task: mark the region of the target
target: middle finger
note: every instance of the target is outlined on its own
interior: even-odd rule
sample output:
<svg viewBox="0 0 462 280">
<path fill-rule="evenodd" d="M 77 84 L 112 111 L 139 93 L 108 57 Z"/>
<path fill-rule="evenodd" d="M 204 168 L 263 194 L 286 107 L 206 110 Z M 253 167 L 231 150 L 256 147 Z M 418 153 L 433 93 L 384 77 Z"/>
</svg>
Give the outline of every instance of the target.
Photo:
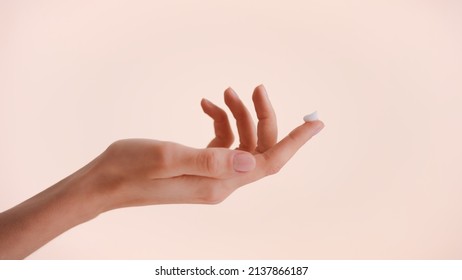
<svg viewBox="0 0 462 280">
<path fill-rule="evenodd" d="M 225 102 L 231 111 L 234 117 L 235 118 L 240 140 L 240 144 L 238 149 L 250 152 L 254 152 L 256 147 L 257 142 L 257 138 L 254 124 L 250 113 L 234 91 L 230 88 L 225 90 L 224 96 Z"/>
<path fill-rule="evenodd" d="M 253 94 L 253 100 L 258 119 L 258 123 L 257 132 L 258 140 L 256 150 L 257 152 L 262 153 L 266 151 L 275 145 L 277 141 L 277 126 L 276 115 L 274 111 L 267 95 L 266 90 L 263 85 L 259 85 L 261 86 L 256 87 Z"/>
</svg>

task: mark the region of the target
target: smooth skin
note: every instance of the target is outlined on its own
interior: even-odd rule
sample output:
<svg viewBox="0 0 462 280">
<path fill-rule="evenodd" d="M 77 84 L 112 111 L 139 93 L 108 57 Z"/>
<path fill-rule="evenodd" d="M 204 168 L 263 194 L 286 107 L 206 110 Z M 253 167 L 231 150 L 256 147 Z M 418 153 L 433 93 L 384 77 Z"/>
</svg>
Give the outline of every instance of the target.
<svg viewBox="0 0 462 280">
<path fill-rule="evenodd" d="M 229 149 L 235 140 L 225 111 L 206 99 L 201 100 L 202 110 L 214 120 L 215 137 L 205 149 L 197 149 L 170 142 L 145 139 L 127 139 L 114 142 L 100 155 L 84 167 L 42 192 L 18 205 L 0 214 L 0 259 L 20 259 L 24 258 L 57 236 L 75 226 L 90 220 L 107 211 L 123 207 L 160 204 L 185 203 L 215 204 L 222 201 L 238 188 L 267 176 L 277 173 L 286 163 L 306 142 L 323 128 L 324 124 L 320 121 L 307 122 L 297 127 L 278 143 L 276 116 L 266 93 L 264 86 L 260 85 L 254 89 L 253 100 L 258 119 L 257 129 L 249 112 L 237 95 L 230 87 L 224 91 L 225 102 L 235 119 L 239 135 L 239 145 L 237 149 Z"/>
</svg>

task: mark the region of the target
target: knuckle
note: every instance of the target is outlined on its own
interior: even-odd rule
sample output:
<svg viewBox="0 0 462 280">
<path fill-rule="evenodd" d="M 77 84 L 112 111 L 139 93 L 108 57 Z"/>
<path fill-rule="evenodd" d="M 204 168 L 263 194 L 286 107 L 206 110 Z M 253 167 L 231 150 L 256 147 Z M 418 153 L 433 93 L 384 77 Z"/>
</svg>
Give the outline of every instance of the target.
<svg viewBox="0 0 462 280">
<path fill-rule="evenodd" d="M 226 140 L 225 145 L 226 147 L 230 147 L 234 142 L 235 138 L 234 139 L 234 135 L 231 134 L 231 136 L 230 134 Z"/>
<path fill-rule="evenodd" d="M 277 173 L 282 169 L 283 165 L 281 162 L 275 161 L 273 161 L 269 163 L 266 169 L 266 175 L 273 175 Z"/>
<path fill-rule="evenodd" d="M 167 168 L 171 166 L 172 164 L 172 157 L 174 152 L 174 148 L 172 143 L 168 142 L 164 142 L 160 145 L 158 145 L 154 148 L 155 150 L 154 154 L 155 156 L 155 160 L 157 168 Z"/>
<path fill-rule="evenodd" d="M 112 143 L 108 146 L 104 152 L 104 158 L 108 160 L 108 162 L 109 162 L 113 163 L 110 165 L 115 165 L 115 163 L 119 163 L 119 162 L 123 161 L 124 156 L 127 152 L 127 140 L 125 139 L 121 139 L 123 140 L 118 140 Z"/>
<path fill-rule="evenodd" d="M 224 122 L 228 122 L 228 117 L 226 113 L 223 109 L 220 108 L 217 112 L 216 118 L 217 116 L 217 121 Z"/>
<path fill-rule="evenodd" d="M 221 202 L 227 197 L 225 193 L 222 189 L 220 185 L 221 184 L 214 182 L 216 183 L 208 183 L 201 186 L 200 187 L 198 193 L 198 201 L 203 204 L 208 204 L 213 205 L 217 204 Z"/>
<path fill-rule="evenodd" d="M 298 143 L 299 142 L 298 139 L 293 131 L 291 131 L 288 135 L 287 139 L 294 143 Z"/>
<path fill-rule="evenodd" d="M 123 144 L 127 141 L 124 139 L 120 140 L 117 140 L 109 145 L 107 149 L 107 151 L 111 153 L 115 153 L 119 151 L 125 145 Z"/>
<path fill-rule="evenodd" d="M 211 149 L 207 149 L 200 153 L 198 159 L 199 163 L 208 174 L 213 175 L 218 175 L 220 172 L 220 166 L 217 153 L 213 150 Z"/>
</svg>

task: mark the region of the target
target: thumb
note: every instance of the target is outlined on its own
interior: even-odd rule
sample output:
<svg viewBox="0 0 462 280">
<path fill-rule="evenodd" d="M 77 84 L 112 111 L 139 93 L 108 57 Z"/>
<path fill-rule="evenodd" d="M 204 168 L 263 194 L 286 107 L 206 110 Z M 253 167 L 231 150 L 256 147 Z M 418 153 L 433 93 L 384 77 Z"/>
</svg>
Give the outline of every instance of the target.
<svg viewBox="0 0 462 280">
<path fill-rule="evenodd" d="M 256 161 L 254 156 L 250 153 L 244 151 L 225 149 L 227 148 L 214 148 L 196 149 L 188 147 L 183 153 L 179 154 L 178 165 L 178 172 L 182 175 L 186 174 L 216 178 L 228 178 L 238 174 L 248 172 L 252 170 L 256 167 Z"/>
</svg>

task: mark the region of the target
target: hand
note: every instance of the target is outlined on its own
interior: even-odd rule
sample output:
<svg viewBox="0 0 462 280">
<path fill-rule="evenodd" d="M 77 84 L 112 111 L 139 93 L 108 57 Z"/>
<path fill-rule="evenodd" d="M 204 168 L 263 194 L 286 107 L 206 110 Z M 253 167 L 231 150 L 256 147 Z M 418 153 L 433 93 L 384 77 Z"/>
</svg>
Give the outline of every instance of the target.
<svg viewBox="0 0 462 280">
<path fill-rule="evenodd" d="M 302 145 L 323 128 L 323 123 L 319 121 L 307 122 L 296 128 L 277 144 L 277 127 L 275 113 L 268 98 L 264 87 L 261 85 L 254 89 L 253 100 L 259 122 L 256 130 L 249 112 L 235 92 L 230 87 L 225 91 L 224 98 L 236 121 L 239 137 L 239 147 L 235 150 L 227 149 L 233 144 L 234 138 L 227 115 L 224 110 L 204 98 L 201 103 L 203 111 L 214 120 L 215 136 L 206 149 L 196 149 L 170 142 L 140 139 L 132 139 L 117 141 L 108 148 L 98 160 L 96 168 L 98 192 L 104 196 L 103 211 L 121 207 L 152 204 L 185 203 L 198 203 L 213 204 L 221 202 L 235 190 L 240 187 L 269 175 L 277 173 Z"/>
<path fill-rule="evenodd" d="M 184 203 L 203 203 L 212 204 L 220 202 L 239 187 L 269 175 L 277 173 L 302 145 L 323 128 L 323 123 L 319 121 L 307 122 L 294 129 L 289 135 L 277 143 L 276 117 L 263 86 L 259 86 L 254 90 L 253 99 L 259 121 L 256 133 L 250 114 L 238 97 L 230 88 L 225 91 L 225 102 L 236 120 L 240 141 L 239 147 L 235 150 L 228 149 L 232 144 L 234 139 L 225 111 L 205 99 L 201 103 L 203 109 L 214 121 L 215 132 L 216 136 L 205 149 L 196 149 L 170 142 L 140 139 L 130 139 L 117 141 L 99 156 L 76 172 L 28 200 L 0 214 L 0 259 L 11 259 L 24 258 L 60 234 L 73 227 L 94 218 L 105 211 L 122 207 L 151 204 Z"/>
</svg>

